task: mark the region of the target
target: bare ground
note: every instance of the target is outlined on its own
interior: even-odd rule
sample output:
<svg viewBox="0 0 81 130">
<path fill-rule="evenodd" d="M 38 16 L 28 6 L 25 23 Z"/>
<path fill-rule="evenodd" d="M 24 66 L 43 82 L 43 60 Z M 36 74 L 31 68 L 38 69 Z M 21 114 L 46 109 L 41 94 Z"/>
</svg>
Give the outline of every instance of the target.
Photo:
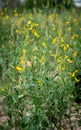
<svg viewBox="0 0 81 130">
<path fill-rule="evenodd" d="M 63 123 L 63 125 L 62 123 L 63 127 L 63 130 L 81 130 L 81 126 L 79 126 L 78 121 L 79 119 L 81 122 L 81 105 L 74 104 L 74 106 L 68 109 L 68 110 L 67 114 L 71 116 L 70 117 L 65 119 L 65 118 L 64 116 Z M 0 126 L 4 126 L 7 122 L 8 121 L 8 117 L 4 112 L 3 104 L 1 102 L 0 105 Z"/>
</svg>

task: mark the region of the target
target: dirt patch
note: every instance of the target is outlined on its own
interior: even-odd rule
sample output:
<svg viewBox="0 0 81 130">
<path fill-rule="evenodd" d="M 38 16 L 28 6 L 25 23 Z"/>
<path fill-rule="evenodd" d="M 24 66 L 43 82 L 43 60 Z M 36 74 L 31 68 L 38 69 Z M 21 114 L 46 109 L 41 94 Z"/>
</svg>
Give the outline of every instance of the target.
<svg viewBox="0 0 81 130">
<path fill-rule="evenodd" d="M 8 117 L 4 112 L 3 104 L 1 102 L 0 104 L 0 125 L 4 125 L 4 122 L 5 124 L 8 120 Z"/>
<path fill-rule="evenodd" d="M 70 108 L 71 107 L 68 108 L 67 115 L 71 115 L 67 118 L 68 117 L 65 118 L 64 116 L 63 123 L 63 127 L 64 129 L 62 130 L 81 130 L 81 125 L 80 127 L 78 123 L 79 121 L 80 119 L 81 121 L 81 105 L 74 104 L 74 106 Z M 8 120 L 8 116 L 4 113 L 4 108 L 2 103 L 0 103 L 0 126 L 5 126 L 5 124 L 6 124 Z"/>
</svg>

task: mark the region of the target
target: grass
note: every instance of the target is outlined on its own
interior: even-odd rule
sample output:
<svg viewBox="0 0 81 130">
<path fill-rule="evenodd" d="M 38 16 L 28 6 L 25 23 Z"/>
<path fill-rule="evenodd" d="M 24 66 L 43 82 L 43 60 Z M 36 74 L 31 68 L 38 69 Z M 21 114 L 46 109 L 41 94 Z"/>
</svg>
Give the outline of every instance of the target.
<svg viewBox="0 0 81 130">
<path fill-rule="evenodd" d="M 63 117 L 69 119 L 70 114 L 66 117 L 67 110 L 69 104 L 71 108 L 72 103 L 71 100 L 74 102 L 73 92 L 76 93 L 74 90 L 75 82 L 79 83 L 80 79 L 76 76 L 81 70 L 80 66 L 81 44 L 80 45 L 81 39 L 80 35 L 81 31 L 81 15 L 78 9 L 73 8 L 69 10 L 63 9 L 58 13 L 57 9 L 46 11 L 33 9 L 33 11 L 27 11 L 25 10 L 21 13 L 14 10 L 9 14 L 7 10 L 6 16 L 2 11 L 0 17 L 0 74 L 0 95 L 4 96 L 3 102 L 5 111 L 9 117 L 8 123 L 5 125 L 5 129 L 11 130 L 13 128 L 21 130 L 44 130 L 48 128 L 51 130 L 56 128 L 60 130 L 64 129 L 62 121 Z"/>
</svg>

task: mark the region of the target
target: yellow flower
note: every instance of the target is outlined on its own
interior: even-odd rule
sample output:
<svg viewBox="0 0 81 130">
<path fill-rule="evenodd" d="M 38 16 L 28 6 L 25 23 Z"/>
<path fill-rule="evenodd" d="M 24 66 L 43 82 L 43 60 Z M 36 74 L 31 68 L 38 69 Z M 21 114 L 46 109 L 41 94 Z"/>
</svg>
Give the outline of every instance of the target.
<svg viewBox="0 0 81 130">
<path fill-rule="evenodd" d="M 72 77 L 76 77 L 75 76 L 78 71 L 79 70 L 75 70 L 71 75 Z"/>
<path fill-rule="evenodd" d="M 4 12 L 0 12 L 1 15 L 4 16 Z"/>
<path fill-rule="evenodd" d="M 39 80 L 38 79 L 37 83 L 39 86 L 43 83 Z"/>
<path fill-rule="evenodd" d="M 16 13 L 13 15 L 16 17 L 18 17 L 18 14 Z"/>
<path fill-rule="evenodd" d="M 33 29 L 31 25 L 29 28 L 30 31 Z"/>
<path fill-rule="evenodd" d="M 56 27 L 54 27 L 51 29 L 55 31 L 56 29 Z"/>
<path fill-rule="evenodd" d="M 57 42 L 57 38 L 54 38 L 52 42 L 54 44 L 58 43 Z"/>
<path fill-rule="evenodd" d="M 65 52 L 69 47 L 69 44 L 66 44 L 64 47 Z"/>
<path fill-rule="evenodd" d="M 28 21 L 29 26 L 32 22 L 30 21 Z"/>
<path fill-rule="evenodd" d="M 73 34 L 71 38 L 73 40 L 78 37 L 78 34 Z"/>
<path fill-rule="evenodd" d="M 20 66 L 16 66 L 16 70 L 19 72 L 21 72 L 23 70 Z"/>
<path fill-rule="evenodd" d="M 13 13 L 17 13 L 17 10 L 13 10 Z"/>
<path fill-rule="evenodd" d="M 44 58 L 42 56 L 39 61 L 41 63 L 45 62 L 44 61 Z"/>
<path fill-rule="evenodd" d="M 9 16 L 7 15 L 5 15 L 4 20 L 8 20 L 9 18 Z"/>
<path fill-rule="evenodd" d="M 57 63 L 62 64 L 62 59 L 60 58 L 56 60 L 59 62 Z"/>
<path fill-rule="evenodd" d="M 78 80 L 75 76 L 75 81 L 78 82 L 81 80 L 79 78 Z"/>
<path fill-rule="evenodd" d="M 75 72 L 73 72 L 71 76 L 74 77 L 75 77 Z"/>
<path fill-rule="evenodd" d="M 58 33 L 58 37 L 61 37 L 62 35 L 62 33 Z"/>
<path fill-rule="evenodd" d="M 36 23 L 32 23 L 32 26 L 38 26 L 40 25 Z"/>
<path fill-rule="evenodd" d="M 72 64 L 73 62 L 74 61 L 67 58 L 67 61 Z"/>
<path fill-rule="evenodd" d="M 54 57 L 55 56 L 54 53 L 51 53 L 51 56 Z"/>
<path fill-rule="evenodd" d="M 73 60 L 69 59 L 70 58 L 66 55 L 65 54 L 65 58 L 69 63 L 73 63 Z"/>
<path fill-rule="evenodd" d="M 71 22 L 67 21 L 66 24 L 69 24 Z"/>
<path fill-rule="evenodd" d="M 63 45 L 65 44 L 60 44 L 61 47 L 65 46 Z"/>
<path fill-rule="evenodd" d="M 77 37 L 75 36 L 77 35 L 73 34 L 71 39 L 73 40 Z"/>
<path fill-rule="evenodd" d="M 69 27 L 67 29 L 68 31 L 72 31 L 70 30 L 73 28 Z"/>
<path fill-rule="evenodd" d="M 79 70 L 75 70 L 75 73 L 79 72 L 77 71 Z"/>
<path fill-rule="evenodd" d="M 22 51 L 24 55 L 26 54 L 27 50 L 25 49 L 22 50 Z"/>
<path fill-rule="evenodd" d="M 72 55 L 72 57 L 76 57 L 78 53 L 79 52 L 75 51 L 74 52 Z"/>
<path fill-rule="evenodd" d="M 66 65 L 64 64 L 61 69 L 62 69 L 62 71 L 66 69 Z"/>
<path fill-rule="evenodd" d="M 25 61 L 22 57 L 20 60 L 21 64 L 23 64 L 23 65 L 27 63 Z"/>
<path fill-rule="evenodd" d="M 77 19 L 76 18 L 72 21 L 75 23 L 77 23 Z"/>
<path fill-rule="evenodd" d="M 17 10 L 13 10 L 14 16 L 18 16 Z"/>
<path fill-rule="evenodd" d="M 62 30 L 61 28 L 58 32 L 58 37 L 62 37 Z"/>
<path fill-rule="evenodd" d="M 1 91 L 4 92 L 5 90 L 5 88 L 2 88 Z"/>
<path fill-rule="evenodd" d="M 65 56 L 66 60 L 68 57 L 66 54 Z"/>
<path fill-rule="evenodd" d="M 46 45 L 45 41 L 44 43 L 43 41 L 42 46 L 45 47 Z"/>
<path fill-rule="evenodd" d="M 32 33 L 38 38 L 40 37 L 36 30 L 34 29 L 32 29 Z"/>
<path fill-rule="evenodd" d="M 20 32 L 17 28 L 16 30 L 16 33 L 19 34 L 20 34 Z"/>
<path fill-rule="evenodd" d="M 80 37 L 78 36 L 80 35 L 76 34 L 76 38 Z"/>
<path fill-rule="evenodd" d="M 61 40 L 62 44 L 65 40 L 63 37 Z"/>
</svg>

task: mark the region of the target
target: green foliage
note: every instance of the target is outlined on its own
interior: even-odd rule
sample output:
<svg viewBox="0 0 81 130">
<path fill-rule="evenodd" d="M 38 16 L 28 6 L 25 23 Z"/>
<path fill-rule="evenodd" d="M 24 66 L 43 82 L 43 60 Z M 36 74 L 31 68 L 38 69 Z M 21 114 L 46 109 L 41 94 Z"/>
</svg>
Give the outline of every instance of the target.
<svg viewBox="0 0 81 130">
<path fill-rule="evenodd" d="M 3 98 L 3 103 L 5 112 L 8 116 L 8 122 L 4 127 L 8 130 L 14 129 L 21 130 L 35 130 L 56 129 L 60 130 L 64 129 L 63 119 L 70 120 L 70 113 L 68 113 L 68 106 L 72 105 L 72 101 L 74 98 L 72 94 L 74 89 L 74 84 L 80 80 L 76 76 L 79 70 L 80 66 L 80 59 L 79 55 L 81 47 L 80 42 L 81 24 L 80 20 L 77 19 L 81 17 L 81 13 L 77 15 L 77 13 L 75 9 L 68 10 L 62 9 L 60 15 L 55 11 L 57 10 L 45 12 L 39 9 L 36 12 L 36 8 L 34 8 L 33 11 L 24 12 L 21 14 L 16 11 L 18 10 L 13 10 L 10 15 L 3 15 L 2 11 L 0 17 L 1 21 L 0 32 L 1 38 L 0 36 L 1 41 L 0 48 L 0 69 L 1 75 L 0 84 L 1 82 L 0 90 L 0 94 Z"/>
</svg>

